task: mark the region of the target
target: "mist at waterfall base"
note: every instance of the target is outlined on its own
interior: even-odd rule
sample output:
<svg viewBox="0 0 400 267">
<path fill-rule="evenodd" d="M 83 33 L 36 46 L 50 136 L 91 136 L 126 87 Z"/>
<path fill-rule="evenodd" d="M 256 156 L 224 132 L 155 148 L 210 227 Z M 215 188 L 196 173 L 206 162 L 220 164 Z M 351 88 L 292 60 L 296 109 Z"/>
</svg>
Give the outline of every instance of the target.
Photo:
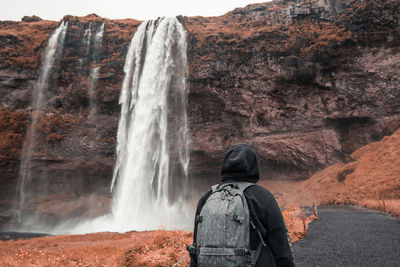
<svg viewBox="0 0 400 267">
<path fill-rule="evenodd" d="M 193 207 L 187 204 L 190 190 L 188 175 L 189 156 L 188 151 L 186 106 L 187 102 L 186 69 L 186 36 L 182 25 L 174 18 L 161 18 L 161 19 L 142 22 L 132 39 L 126 56 L 124 69 L 125 75 L 120 97 L 121 112 L 118 127 L 116 156 L 113 177 L 110 177 L 112 196 L 110 213 L 94 218 L 82 217 L 66 218 L 55 226 L 44 222 L 34 217 L 27 217 L 20 230 L 25 231 L 37 231 L 58 234 L 78 234 L 103 231 L 124 232 L 131 230 L 172 229 L 191 229 L 193 218 Z M 91 81 L 89 94 L 93 95 L 100 68 L 97 66 L 90 69 Z M 83 43 L 88 43 L 92 24 L 85 32 Z M 89 106 L 96 106 L 93 101 Z M 88 117 L 89 121 L 93 115 L 92 113 Z M 95 47 L 100 46 L 95 41 Z"/>
</svg>

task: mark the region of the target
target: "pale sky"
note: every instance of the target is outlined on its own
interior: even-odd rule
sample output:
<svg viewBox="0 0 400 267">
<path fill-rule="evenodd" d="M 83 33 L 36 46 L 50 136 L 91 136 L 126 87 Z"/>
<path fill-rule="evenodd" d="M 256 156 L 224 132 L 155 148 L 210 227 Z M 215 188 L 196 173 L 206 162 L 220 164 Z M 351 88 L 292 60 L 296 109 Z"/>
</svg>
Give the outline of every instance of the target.
<svg viewBox="0 0 400 267">
<path fill-rule="evenodd" d="M 96 13 L 97 15 L 111 19 L 117 19 L 132 18 L 140 20 L 153 19 L 162 16 L 174 16 L 178 15 L 193 16 L 199 15 L 206 16 L 216 16 L 221 15 L 237 7 L 243 7 L 251 3 L 255 3 L 268 2 L 269 0 L 194 0 L 96 0 L 66 0 L 62 1 L 56 0 L 0 0 L 0 20 L 15 20 L 19 21 L 24 15 L 36 15 L 44 19 L 59 21 L 65 15 L 84 16 L 91 13 Z"/>
</svg>

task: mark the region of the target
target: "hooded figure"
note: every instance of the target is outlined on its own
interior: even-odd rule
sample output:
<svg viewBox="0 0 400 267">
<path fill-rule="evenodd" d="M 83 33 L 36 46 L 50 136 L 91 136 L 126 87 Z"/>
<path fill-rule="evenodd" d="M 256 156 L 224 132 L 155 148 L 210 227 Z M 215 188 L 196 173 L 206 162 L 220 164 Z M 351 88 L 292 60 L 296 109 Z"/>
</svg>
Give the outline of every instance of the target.
<svg viewBox="0 0 400 267">
<path fill-rule="evenodd" d="M 267 247 L 262 246 L 261 252 L 256 263 L 256 267 L 267 266 L 276 266 L 280 267 L 287 266 L 294 266 L 294 264 L 289 236 L 280 210 L 273 195 L 266 189 L 257 185 L 254 185 L 247 188 L 244 192 L 251 218 L 267 246 Z M 229 149 L 223 161 L 221 171 L 221 184 L 232 182 L 248 182 L 255 183 L 259 180 L 258 157 L 256 152 L 250 145 L 244 144 L 236 144 Z M 255 250 L 260 242 L 260 238 L 256 229 L 250 228 L 250 245 L 252 250 Z M 212 191 L 210 190 L 199 200 L 196 212 L 196 216 L 200 214 L 202 208 L 206 202 Z M 195 257 L 191 257 L 190 267 L 195 267 L 198 265 Z M 197 223 L 195 223 L 194 230 L 194 243 L 196 243 Z"/>
</svg>

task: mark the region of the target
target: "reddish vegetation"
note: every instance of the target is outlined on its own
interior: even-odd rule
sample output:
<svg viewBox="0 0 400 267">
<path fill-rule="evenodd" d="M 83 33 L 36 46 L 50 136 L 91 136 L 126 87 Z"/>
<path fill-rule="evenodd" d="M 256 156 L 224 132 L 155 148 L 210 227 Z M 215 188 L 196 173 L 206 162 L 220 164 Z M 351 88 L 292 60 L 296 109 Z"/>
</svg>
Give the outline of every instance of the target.
<svg viewBox="0 0 400 267">
<path fill-rule="evenodd" d="M 51 33 L 56 27 L 58 23 L 54 21 L 48 21 L 42 20 L 35 22 L 20 22 L 8 21 L 0 23 L 0 53 L 2 60 L 1 65 L 6 66 L 11 69 L 15 69 L 26 68 L 35 69 L 41 61 L 40 54 L 36 52 L 44 47 Z"/>
<path fill-rule="evenodd" d="M 307 180 L 300 182 L 264 181 L 263 185 L 274 192 L 281 206 L 286 206 L 294 203 L 302 205 L 309 205 L 313 200 L 321 205 L 326 204 L 354 204 L 385 211 L 395 216 L 400 216 L 400 128 L 391 136 L 387 136 L 380 141 L 372 143 L 359 149 L 351 154 L 351 161 L 347 163 L 339 163 L 329 167 L 317 173 Z"/>
<path fill-rule="evenodd" d="M 1 65 L 10 69 L 36 69 L 41 61 L 41 53 L 36 52 L 45 47 L 50 35 L 55 29 L 59 23 L 55 21 L 39 20 L 31 16 L 29 20 L 25 19 L 19 22 L 15 21 L 2 21 L 0 24 L 0 55 L 2 59 Z M 108 20 L 93 14 L 82 17 L 66 16 L 62 19 L 66 21 L 87 23 L 91 21 L 94 23 L 101 23 L 105 21 L 113 22 L 106 29 L 107 34 L 113 42 L 119 42 L 122 40 L 130 40 L 135 29 L 141 22 L 133 19 L 117 20 Z M 120 57 L 120 51 L 114 50 L 109 60 L 115 60 L 115 57 Z"/>
<path fill-rule="evenodd" d="M 192 233 L 188 232 L 158 231 L 154 232 L 149 232 L 144 238 L 139 240 L 125 252 L 120 263 L 124 266 L 171 266 L 181 260 L 179 266 L 187 266 L 189 261 L 189 257 L 183 258 L 188 254 L 185 247 L 192 242 Z"/>
<path fill-rule="evenodd" d="M 185 249 L 186 245 L 190 243 L 192 236 L 191 232 L 175 231 L 163 231 L 140 232 L 130 232 L 122 234 L 114 233 L 103 233 L 69 236 L 54 236 L 15 241 L 0 242 L 0 266 L 29 266 L 33 265 L 40 266 L 171 266 L 187 254 Z M 187 266 L 188 259 L 179 266 Z"/>
<path fill-rule="evenodd" d="M 59 141 L 63 139 L 63 136 L 58 134 L 54 132 L 51 133 L 47 136 L 46 141 L 50 143 Z"/>
<path fill-rule="evenodd" d="M 27 122 L 27 117 L 25 113 L 16 111 L 17 112 L 10 111 L 0 107 L 0 132 L 7 131 L 13 132 L 16 133 L 22 133 L 23 129 Z"/>
<path fill-rule="evenodd" d="M 249 40 L 255 39 L 268 40 L 268 42 L 264 42 L 261 46 L 269 51 L 281 52 L 285 52 L 296 49 L 300 39 L 302 44 L 301 51 L 301 56 L 307 56 L 312 50 L 321 52 L 333 43 L 340 43 L 348 39 L 353 38 L 353 34 L 343 25 L 341 26 L 327 22 L 321 22 L 317 24 L 312 21 L 303 21 L 301 28 L 295 24 L 284 26 L 280 24 L 276 25 L 269 25 L 260 21 L 252 23 L 245 22 L 241 23 L 237 23 L 234 18 L 230 17 L 229 13 L 223 16 L 206 18 L 200 17 L 187 18 L 186 25 L 189 34 L 196 34 L 196 46 L 202 47 L 207 46 L 207 42 L 215 38 L 224 40 L 224 42 L 233 43 L 239 45 Z M 203 60 L 214 60 L 216 51 L 214 50 L 204 55 Z M 232 57 L 236 56 L 233 53 Z"/>
<path fill-rule="evenodd" d="M 74 127 L 78 122 L 79 124 L 80 119 L 75 117 L 70 116 L 56 115 L 40 115 L 39 120 L 38 118 L 37 130 L 44 134 L 49 134 L 59 129 L 69 129 Z"/>
<path fill-rule="evenodd" d="M 0 158 L 17 159 L 20 153 L 20 145 L 22 142 L 22 138 L 21 134 L 12 133 L 6 132 L 0 132 Z"/>
<path fill-rule="evenodd" d="M 291 242 L 294 242 L 306 236 L 306 232 L 308 228 L 309 223 L 315 219 L 317 219 L 316 215 L 312 215 L 308 217 L 306 217 L 304 222 L 303 222 L 301 209 L 297 206 L 294 205 L 287 207 L 282 213 L 283 216 L 288 229 L 288 231 L 290 236 Z"/>
<path fill-rule="evenodd" d="M 63 139 L 62 133 L 66 131 L 70 131 L 75 128 L 78 123 L 82 120 L 74 116 L 68 115 L 40 115 L 37 125 L 36 130 L 41 133 L 47 135 L 46 141 L 50 143 L 59 141 Z M 41 135 L 42 134 L 36 133 L 38 140 Z"/>
<path fill-rule="evenodd" d="M 185 247 L 192 242 L 192 233 L 183 231 L 169 231 L 157 230 L 159 231 L 131 232 L 122 234 L 114 233 L 102 233 L 68 236 L 55 236 L 35 238 L 28 240 L 8 241 L 0 242 L 0 266 L 25 266 L 29 265 L 48 266 L 152 266 L 171 266 L 179 262 L 178 266 L 187 266 L 189 262 L 188 254 Z M 304 236 L 303 223 L 299 216 L 299 207 L 290 207 L 283 214 L 289 230 L 292 242 Z M 314 218 L 307 218 L 307 224 Z"/>
<path fill-rule="evenodd" d="M 0 108 L 0 159 L 18 159 L 20 153 L 22 141 L 22 136 L 23 130 L 27 122 L 27 116 L 22 112 L 15 112 Z"/>
</svg>

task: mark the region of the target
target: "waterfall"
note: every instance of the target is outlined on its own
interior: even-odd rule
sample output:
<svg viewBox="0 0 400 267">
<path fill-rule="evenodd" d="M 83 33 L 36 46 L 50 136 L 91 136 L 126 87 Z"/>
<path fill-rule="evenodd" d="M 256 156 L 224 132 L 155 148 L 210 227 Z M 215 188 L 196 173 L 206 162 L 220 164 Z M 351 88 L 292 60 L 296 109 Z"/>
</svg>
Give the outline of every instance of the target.
<svg viewBox="0 0 400 267">
<path fill-rule="evenodd" d="M 96 84 L 99 76 L 100 68 L 98 65 L 97 67 L 93 67 L 91 68 L 90 77 L 90 86 L 88 91 L 89 103 L 89 114 L 88 118 L 90 122 L 91 121 L 96 112 L 95 99 L 96 96 L 95 91 Z M 102 46 L 103 37 L 104 33 L 104 21 L 96 32 L 94 40 L 94 44 L 93 59 L 94 62 L 97 62 Z"/>
<path fill-rule="evenodd" d="M 180 203 L 183 199 L 187 185 L 188 148 L 187 141 L 186 104 L 187 100 L 186 79 L 186 40 L 183 26 L 174 18 L 163 18 L 157 21 L 148 21 L 141 24 L 131 42 L 126 59 L 124 70 L 126 74 L 124 80 L 120 98 L 121 112 L 117 136 L 117 155 L 111 187 L 115 191 L 113 196 L 112 209 L 115 220 L 122 228 L 127 227 L 134 229 L 150 229 L 161 226 L 168 226 L 172 218 L 180 218 L 179 209 L 175 204 Z"/>
<path fill-rule="evenodd" d="M 99 49 L 101 47 L 102 43 L 103 36 L 104 32 L 104 22 L 103 22 L 99 29 L 98 29 L 96 33 L 95 38 L 94 45 L 95 43 L 95 49 Z"/>
<path fill-rule="evenodd" d="M 35 142 L 35 132 L 37 129 L 37 125 L 41 111 L 46 108 L 46 97 L 48 89 L 48 81 L 52 73 L 55 63 L 60 61 L 63 49 L 65 36 L 68 26 L 68 22 L 63 21 L 50 37 L 45 52 L 44 60 L 42 64 L 39 77 L 33 91 L 32 110 L 32 121 L 28 129 L 26 137 L 24 141 L 18 182 L 18 196 L 19 200 L 18 209 L 18 220 L 21 221 L 21 219 L 24 215 L 24 210 L 26 202 L 32 200 L 33 189 L 31 184 L 32 180 L 31 169 L 32 171 L 32 159 L 34 154 Z"/>
<path fill-rule="evenodd" d="M 88 28 L 85 30 L 82 42 L 85 49 L 85 56 L 87 56 L 89 54 L 91 38 L 91 32 L 92 22 L 89 22 Z"/>
<path fill-rule="evenodd" d="M 80 224 L 73 229 L 65 231 L 67 226 L 58 228 L 57 232 L 81 233 L 101 231 L 115 231 L 122 232 L 130 230 L 146 230 L 163 228 L 170 229 L 184 228 L 188 229 L 192 226 L 191 211 L 186 204 L 189 183 L 187 174 L 189 159 L 188 151 L 186 106 L 187 102 L 186 73 L 186 36 L 183 26 L 174 18 L 161 18 L 144 22 L 140 25 L 132 39 L 126 56 L 124 69 L 125 75 L 119 101 L 121 109 L 117 135 L 116 161 L 111 186 L 113 197 L 111 205 L 111 213 Z"/>
<path fill-rule="evenodd" d="M 95 89 L 96 85 L 99 75 L 100 67 L 95 67 L 91 69 L 90 78 L 90 84 L 88 92 L 89 102 L 89 113 L 88 118 L 90 122 L 96 112 L 95 97 Z"/>
</svg>

